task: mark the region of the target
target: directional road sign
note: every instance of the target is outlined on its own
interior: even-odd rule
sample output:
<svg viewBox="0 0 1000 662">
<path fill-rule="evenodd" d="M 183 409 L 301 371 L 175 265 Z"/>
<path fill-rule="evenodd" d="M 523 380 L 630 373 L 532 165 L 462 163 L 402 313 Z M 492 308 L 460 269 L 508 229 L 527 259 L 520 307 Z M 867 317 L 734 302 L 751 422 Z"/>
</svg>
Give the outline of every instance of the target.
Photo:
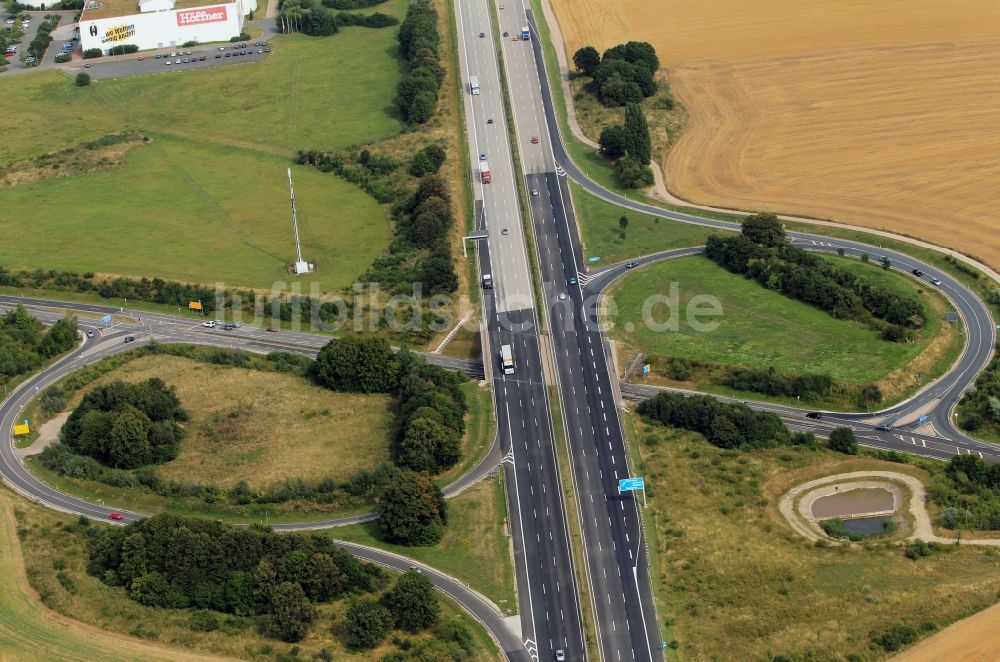
<svg viewBox="0 0 1000 662">
<path fill-rule="evenodd" d="M 110 314 L 106 315 L 105 315 L 100 319 L 101 323 L 106 324 L 110 324 L 112 321 L 112 317 Z"/>
<path fill-rule="evenodd" d="M 644 489 L 644 477 L 637 477 L 635 478 L 619 479 L 619 492 L 642 490 Z"/>
</svg>

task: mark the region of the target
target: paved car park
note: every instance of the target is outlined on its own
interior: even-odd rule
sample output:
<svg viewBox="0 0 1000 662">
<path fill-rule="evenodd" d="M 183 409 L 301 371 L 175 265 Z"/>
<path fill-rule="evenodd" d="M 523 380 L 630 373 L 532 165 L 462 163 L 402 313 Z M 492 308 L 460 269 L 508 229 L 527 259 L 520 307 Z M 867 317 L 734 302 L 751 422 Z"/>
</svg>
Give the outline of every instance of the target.
<svg viewBox="0 0 1000 662">
<path fill-rule="evenodd" d="M 68 66 L 72 72 L 86 71 L 95 80 L 109 79 L 153 73 L 178 72 L 195 69 L 224 66 L 234 64 L 260 61 L 272 51 L 271 43 L 258 41 L 208 47 L 202 46 L 188 49 L 166 50 L 154 53 L 141 53 L 100 58 L 87 61 L 75 61 Z"/>
</svg>

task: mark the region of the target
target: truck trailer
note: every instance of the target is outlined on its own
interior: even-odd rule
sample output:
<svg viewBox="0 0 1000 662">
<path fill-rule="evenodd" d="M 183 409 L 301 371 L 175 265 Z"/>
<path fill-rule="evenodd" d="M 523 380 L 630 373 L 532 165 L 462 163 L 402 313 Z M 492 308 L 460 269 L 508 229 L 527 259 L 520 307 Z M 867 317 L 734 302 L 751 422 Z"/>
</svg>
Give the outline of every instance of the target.
<svg viewBox="0 0 1000 662">
<path fill-rule="evenodd" d="M 514 373 L 514 365 L 511 346 L 506 344 L 501 346 L 500 357 L 504 374 L 510 375 Z"/>
<path fill-rule="evenodd" d="M 487 184 L 491 182 L 491 176 L 488 164 L 486 161 L 481 161 L 479 164 L 479 169 L 482 183 Z"/>
</svg>

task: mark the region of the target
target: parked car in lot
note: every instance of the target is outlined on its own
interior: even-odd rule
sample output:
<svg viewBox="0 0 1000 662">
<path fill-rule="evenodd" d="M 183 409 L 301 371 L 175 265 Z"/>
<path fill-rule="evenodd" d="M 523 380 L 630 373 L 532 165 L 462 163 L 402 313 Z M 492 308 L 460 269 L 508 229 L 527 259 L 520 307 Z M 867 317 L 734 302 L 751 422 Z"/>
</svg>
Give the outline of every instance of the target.
<svg viewBox="0 0 1000 662">
<path fill-rule="evenodd" d="M 215 53 L 215 58 L 218 59 L 222 57 L 222 55 L 221 53 L 217 53 L 216 55 Z"/>
<path fill-rule="evenodd" d="M 197 59 L 200 61 L 204 61 L 206 60 L 206 56 L 202 56 Z"/>
<path fill-rule="evenodd" d="M 202 323 L 202 326 L 206 328 L 213 328 L 216 326 L 216 322 L 214 321 L 209 320 Z"/>
<path fill-rule="evenodd" d="M 172 61 L 169 59 L 168 58 L 165 62 L 165 65 L 169 65 L 168 66 L 172 64 Z"/>
</svg>

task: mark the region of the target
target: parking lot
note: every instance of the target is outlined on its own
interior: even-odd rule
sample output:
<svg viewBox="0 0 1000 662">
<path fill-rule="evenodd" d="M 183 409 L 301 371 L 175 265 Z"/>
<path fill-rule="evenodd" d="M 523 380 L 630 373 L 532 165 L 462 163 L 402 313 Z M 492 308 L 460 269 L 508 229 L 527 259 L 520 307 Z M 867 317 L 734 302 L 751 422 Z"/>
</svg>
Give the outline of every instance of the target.
<svg viewBox="0 0 1000 662">
<path fill-rule="evenodd" d="M 73 72 L 86 71 L 95 80 L 108 79 L 153 73 L 178 72 L 193 69 L 223 66 L 237 63 L 256 62 L 267 56 L 271 51 L 271 43 L 258 41 L 223 45 L 209 48 L 204 46 L 153 53 L 141 53 L 118 56 L 113 56 L 83 61 L 75 61 L 69 66 Z"/>
</svg>

